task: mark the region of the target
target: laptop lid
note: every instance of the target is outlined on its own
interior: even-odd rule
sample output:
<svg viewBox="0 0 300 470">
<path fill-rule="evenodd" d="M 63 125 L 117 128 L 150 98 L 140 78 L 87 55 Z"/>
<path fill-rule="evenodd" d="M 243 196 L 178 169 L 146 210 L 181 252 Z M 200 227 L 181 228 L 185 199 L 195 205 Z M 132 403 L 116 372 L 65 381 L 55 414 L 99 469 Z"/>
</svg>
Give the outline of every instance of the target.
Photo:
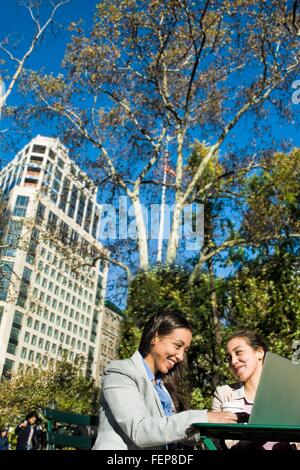
<svg viewBox="0 0 300 470">
<path fill-rule="evenodd" d="M 291 425 L 300 425 L 300 365 L 294 364 L 291 361 L 276 354 L 268 352 L 265 359 L 258 387 L 249 420 L 249 424 Z"/>
</svg>

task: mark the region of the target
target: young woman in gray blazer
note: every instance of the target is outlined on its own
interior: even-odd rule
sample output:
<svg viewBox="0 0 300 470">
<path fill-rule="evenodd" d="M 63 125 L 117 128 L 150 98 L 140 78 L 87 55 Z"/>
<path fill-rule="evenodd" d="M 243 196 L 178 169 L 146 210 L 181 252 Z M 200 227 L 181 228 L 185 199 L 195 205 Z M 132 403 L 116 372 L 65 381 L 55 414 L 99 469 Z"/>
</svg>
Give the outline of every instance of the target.
<svg viewBox="0 0 300 470">
<path fill-rule="evenodd" d="M 236 416 L 230 412 L 213 413 L 206 410 L 186 410 L 181 392 L 179 371 L 178 366 L 183 360 L 192 340 L 192 332 L 191 327 L 185 318 L 175 313 L 160 313 L 150 318 L 144 328 L 139 348 L 130 359 L 111 361 L 104 373 L 102 387 L 99 430 L 94 450 L 112 450 L 167 449 L 169 444 L 188 440 L 191 445 L 195 442 L 191 425 L 195 422 L 215 422 L 232 423 L 236 422 Z"/>
</svg>

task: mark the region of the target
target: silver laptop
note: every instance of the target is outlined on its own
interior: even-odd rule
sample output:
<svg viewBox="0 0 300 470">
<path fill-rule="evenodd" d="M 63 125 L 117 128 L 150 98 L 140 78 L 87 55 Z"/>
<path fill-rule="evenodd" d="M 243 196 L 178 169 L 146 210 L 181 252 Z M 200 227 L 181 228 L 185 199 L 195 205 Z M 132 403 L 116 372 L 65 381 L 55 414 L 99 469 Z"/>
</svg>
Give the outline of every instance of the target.
<svg viewBox="0 0 300 470">
<path fill-rule="evenodd" d="M 296 425 L 300 426 L 300 365 L 295 364 L 291 361 L 276 354 L 268 352 L 265 359 L 261 376 L 249 420 L 249 424 L 282 425 Z"/>
</svg>

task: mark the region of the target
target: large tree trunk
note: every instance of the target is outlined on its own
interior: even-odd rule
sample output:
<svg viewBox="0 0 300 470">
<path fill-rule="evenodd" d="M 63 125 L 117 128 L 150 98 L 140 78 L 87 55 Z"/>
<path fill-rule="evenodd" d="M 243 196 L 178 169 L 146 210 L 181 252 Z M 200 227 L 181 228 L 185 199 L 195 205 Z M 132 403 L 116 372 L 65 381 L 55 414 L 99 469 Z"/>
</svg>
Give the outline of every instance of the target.
<svg viewBox="0 0 300 470">
<path fill-rule="evenodd" d="M 177 153 L 176 176 L 176 187 L 175 202 L 170 234 L 167 251 L 166 260 L 166 264 L 169 265 L 173 264 L 175 262 L 176 256 L 179 240 L 179 231 L 181 227 L 181 214 L 183 206 L 182 189 L 183 154 L 183 150 L 184 132 L 180 127 L 177 134 Z"/>
<path fill-rule="evenodd" d="M 138 246 L 140 261 L 139 266 L 141 270 L 145 271 L 149 268 L 148 247 L 147 233 L 146 226 L 142 209 L 140 201 L 138 196 L 133 196 L 131 199 L 133 205 L 135 217 L 135 221 L 137 230 L 137 236 Z"/>
<path fill-rule="evenodd" d="M 175 262 L 178 245 L 179 237 L 179 231 L 181 228 L 181 217 L 182 207 L 180 202 L 176 202 L 174 208 L 173 216 L 172 221 L 170 236 L 168 244 L 166 260 L 166 264 L 169 265 L 173 264 Z"/>
</svg>

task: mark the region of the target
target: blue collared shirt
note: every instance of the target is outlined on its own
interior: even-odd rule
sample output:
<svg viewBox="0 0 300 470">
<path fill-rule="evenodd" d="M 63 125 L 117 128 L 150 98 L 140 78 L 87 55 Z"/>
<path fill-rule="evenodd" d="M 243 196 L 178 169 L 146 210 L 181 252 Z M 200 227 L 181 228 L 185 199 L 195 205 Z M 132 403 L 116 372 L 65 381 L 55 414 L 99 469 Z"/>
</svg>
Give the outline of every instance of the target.
<svg viewBox="0 0 300 470">
<path fill-rule="evenodd" d="M 171 398 L 169 394 L 166 390 L 162 388 L 162 378 L 160 374 L 158 374 L 155 376 L 143 358 L 143 361 L 147 374 L 148 377 L 153 384 L 155 389 L 158 394 L 161 403 L 165 416 L 172 416 L 173 414 L 173 406 Z"/>
</svg>

